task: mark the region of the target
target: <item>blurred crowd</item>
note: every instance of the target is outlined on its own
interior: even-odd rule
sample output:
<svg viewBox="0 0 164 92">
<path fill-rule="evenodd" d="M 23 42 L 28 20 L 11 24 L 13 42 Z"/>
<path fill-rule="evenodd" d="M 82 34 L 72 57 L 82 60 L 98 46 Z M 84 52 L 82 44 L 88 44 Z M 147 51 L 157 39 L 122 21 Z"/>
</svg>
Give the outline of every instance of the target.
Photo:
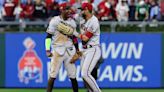
<svg viewBox="0 0 164 92">
<path fill-rule="evenodd" d="M 80 7 L 81 2 L 88 2 L 92 3 L 93 7 L 93 11 L 99 20 L 106 21 L 112 20 L 113 21 L 159 21 L 163 21 L 164 19 L 164 0 L 88 0 L 90 1 L 86 0 L 0 0 L 0 20 L 3 21 L 16 21 L 22 19 L 23 19 L 27 21 L 44 21 L 49 19 L 54 16 L 56 16 L 60 14 L 60 6 L 64 5 L 69 3 L 72 7 L 72 14 L 78 13 L 80 12 L 77 12 Z"/>
</svg>

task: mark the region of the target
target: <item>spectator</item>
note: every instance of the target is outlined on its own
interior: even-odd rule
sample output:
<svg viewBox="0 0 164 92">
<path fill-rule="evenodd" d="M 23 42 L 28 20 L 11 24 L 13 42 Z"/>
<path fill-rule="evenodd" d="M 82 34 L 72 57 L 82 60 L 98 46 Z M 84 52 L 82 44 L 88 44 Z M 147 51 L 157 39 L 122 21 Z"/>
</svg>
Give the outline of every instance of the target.
<svg viewBox="0 0 164 92">
<path fill-rule="evenodd" d="M 3 6 L 5 1 L 4 0 L 0 0 L 0 21 L 3 20 Z"/>
<path fill-rule="evenodd" d="M 160 9 L 158 4 L 157 1 L 153 0 L 149 3 L 151 4 L 150 11 L 150 20 L 157 20 L 160 13 Z"/>
<path fill-rule="evenodd" d="M 128 5 L 131 5 L 132 0 L 127 0 Z"/>
<path fill-rule="evenodd" d="M 115 8 L 118 2 L 118 0 L 108 0 L 109 3 Z"/>
<path fill-rule="evenodd" d="M 98 3 L 99 5 L 102 0 L 95 0 L 94 4 L 97 6 L 98 6 Z"/>
<path fill-rule="evenodd" d="M 13 15 L 14 14 L 16 20 L 19 20 L 20 18 L 21 12 L 23 12 L 22 5 L 21 7 L 21 2 L 18 2 L 17 6 L 15 7 L 14 11 Z"/>
<path fill-rule="evenodd" d="M 28 0 L 20 0 L 22 5 L 23 5 L 27 4 Z M 33 3 L 35 0 L 32 0 Z"/>
<path fill-rule="evenodd" d="M 148 5 L 143 1 L 145 0 L 141 0 L 137 6 L 136 6 L 135 19 L 141 21 L 149 20 L 148 19 L 149 15 L 148 11 L 149 11 Z"/>
<path fill-rule="evenodd" d="M 23 11 L 21 17 L 25 19 L 26 21 L 33 20 L 33 15 L 34 9 L 34 5 L 32 0 L 27 0 L 26 4 L 23 5 Z"/>
<path fill-rule="evenodd" d="M 72 18 L 75 18 L 73 19 L 77 22 L 76 23 L 80 25 L 80 23 L 82 23 L 80 20 L 83 18 L 81 17 L 80 16 L 81 8 L 81 4 L 80 0 L 77 0 L 77 2 L 73 4 L 71 8 L 72 12 Z"/>
<path fill-rule="evenodd" d="M 136 8 L 135 4 L 135 0 L 132 0 L 130 1 L 129 10 L 130 8 L 129 13 L 129 20 L 131 21 L 135 21 L 135 12 Z"/>
<path fill-rule="evenodd" d="M 104 0 L 101 2 L 100 3 L 98 6 L 98 10 L 97 14 L 98 12 L 97 16 L 99 20 L 109 20 L 109 15 L 111 11 L 110 10 L 111 6 L 109 2 L 107 1 L 109 0 Z"/>
<path fill-rule="evenodd" d="M 67 0 L 56 0 L 55 1 L 59 3 L 57 4 L 61 4 L 66 3 L 69 1 Z"/>
<path fill-rule="evenodd" d="M 71 5 L 75 4 L 77 0 L 69 0 Z"/>
<path fill-rule="evenodd" d="M 49 13 L 55 1 L 53 0 L 45 0 L 46 7 L 48 11 Z"/>
<path fill-rule="evenodd" d="M 60 13 L 59 6 L 57 2 L 54 2 L 51 6 L 49 16 L 50 18 L 56 16 L 58 16 Z"/>
<path fill-rule="evenodd" d="M 4 20 L 9 21 L 14 21 L 15 19 L 15 17 L 13 13 L 16 5 L 15 4 L 12 0 L 6 0 L 5 4 L 4 2 L 4 7 L 3 14 Z"/>
<path fill-rule="evenodd" d="M 121 21 L 126 22 L 128 21 L 129 13 L 129 8 L 127 4 L 127 1 L 126 0 L 122 0 L 117 4 L 116 9 L 117 20 L 120 22 L 123 22 Z"/>
<path fill-rule="evenodd" d="M 2 15 L 3 11 L 3 7 L 0 7 L 0 21 L 3 20 L 3 13 Z"/>
<path fill-rule="evenodd" d="M 48 16 L 46 7 L 45 6 L 44 2 L 41 1 L 43 0 L 35 0 L 34 8 L 34 12 L 33 15 L 36 20 L 45 20 L 47 17 Z"/>
<path fill-rule="evenodd" d="M 0 0 L 0 6 L 1 8 L 4 4 L 5 0 Z"/>
<path fill-rule="evenodd" d="M 22 5 L 23 4 L 26 4 L 27 2 L 27 0 L 21 0 Z"/>
<path fill-rule="evenodd" d="M 161 20 L 163 20 L 164 22 L 164 0 L 161 0 L 160 3 L 161 16 Z"/>
<path fill-rule="evenodd" d="M 14 0 L 12 1 L 16 4 L 14 5 L 18 5 L 20 1 L 21 0 Z"/>
<path fill-rule="evenodd" d="M 98 10 L 98 9 L 94 2 L 96 0 L 90 0 L 91 5 L 92 3 L 93 9 L 93 14 L 96 14 Z"/>
<path fill-rule="evenodd" d="M 158 26 L 157 21 L 159 18 L 160 13 L 160 9 L 158 4 L 157 1 L 154 0 L 150 0 L 150 17 L 151 23 L 148 25 L 152 27 L 157 27 Z"/>
<path fill-rule="evenodd" d="M 76 11 L 80 9 L 81 7 L 81 2 L 80 1 L 82 0 L 76 0 L 76 1 L 72 6 L 73 11 Z"/>
<path fill-rule="evenodd" d="M 117 19 L 116 16 L 116 10 L 115 9 L 118 2 L 118 0 L 109 0 L 109 1 L 111 5 L 110 11 L 111 10 L 109 17 L 110 15 L 112 19 L 112 20 L 116 20 Z"/>
</svg>

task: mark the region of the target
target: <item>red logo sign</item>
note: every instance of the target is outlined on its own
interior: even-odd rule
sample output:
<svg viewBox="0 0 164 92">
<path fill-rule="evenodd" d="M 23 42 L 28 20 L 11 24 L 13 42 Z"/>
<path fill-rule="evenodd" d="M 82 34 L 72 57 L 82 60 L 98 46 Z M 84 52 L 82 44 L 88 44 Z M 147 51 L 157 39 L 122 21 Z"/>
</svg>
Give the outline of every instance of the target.
<svg viewBox="0 0 164 92">
<path fill-rule="evenodd" d="M 39 58 L 35 50 L 34 51 L 35 43 L 30 37 L 29 37 L 25 39 L 23 43 L 26 48 L 26 50 L 25 50 L 23 55 L 19 61 L 18 66 L 18 75 L 20 82 L 27 84 L 31 81 L 34 81 L 36 83 L 42 83 L 43 79 L 43 67 L 41 59 Z"/>
</svg>

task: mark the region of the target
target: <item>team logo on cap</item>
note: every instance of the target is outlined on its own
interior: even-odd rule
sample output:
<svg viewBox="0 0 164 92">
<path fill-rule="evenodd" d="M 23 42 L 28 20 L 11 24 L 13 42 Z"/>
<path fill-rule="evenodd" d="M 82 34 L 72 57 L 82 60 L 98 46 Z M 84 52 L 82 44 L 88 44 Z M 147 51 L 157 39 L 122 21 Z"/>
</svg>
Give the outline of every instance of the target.
<svg viewBox="0 0 164 92">
<path fill-rule="evenodd" d="M 19 61 L 18 66 L 18 73 L 19 81 L 26 84 L 29 84 L 30 81 L 34 81 L 36 83 L 42 83 L 43 79 L 43 67 L 41 59 L 39 58 L 35 50 L 34 51 L 35 46 L 35 42 L 29 37 L 28 37 L 24 40 L 23 45 L 24 45 L 26 49 L 23 54 L 23 55 Z"/>
</svg>

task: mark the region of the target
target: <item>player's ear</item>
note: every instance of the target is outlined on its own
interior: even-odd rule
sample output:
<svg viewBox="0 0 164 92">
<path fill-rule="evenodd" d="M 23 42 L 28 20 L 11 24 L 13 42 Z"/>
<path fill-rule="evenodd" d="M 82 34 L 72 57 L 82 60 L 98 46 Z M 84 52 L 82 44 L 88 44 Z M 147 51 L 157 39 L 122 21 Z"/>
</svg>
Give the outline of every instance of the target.
<svg viewBox="0 0 164 92">
<path fill-rule="evenodd" d="M 89 13 L 92 13 L 91 9 L 90 11 L 89 9 Z"/>
</svg>

